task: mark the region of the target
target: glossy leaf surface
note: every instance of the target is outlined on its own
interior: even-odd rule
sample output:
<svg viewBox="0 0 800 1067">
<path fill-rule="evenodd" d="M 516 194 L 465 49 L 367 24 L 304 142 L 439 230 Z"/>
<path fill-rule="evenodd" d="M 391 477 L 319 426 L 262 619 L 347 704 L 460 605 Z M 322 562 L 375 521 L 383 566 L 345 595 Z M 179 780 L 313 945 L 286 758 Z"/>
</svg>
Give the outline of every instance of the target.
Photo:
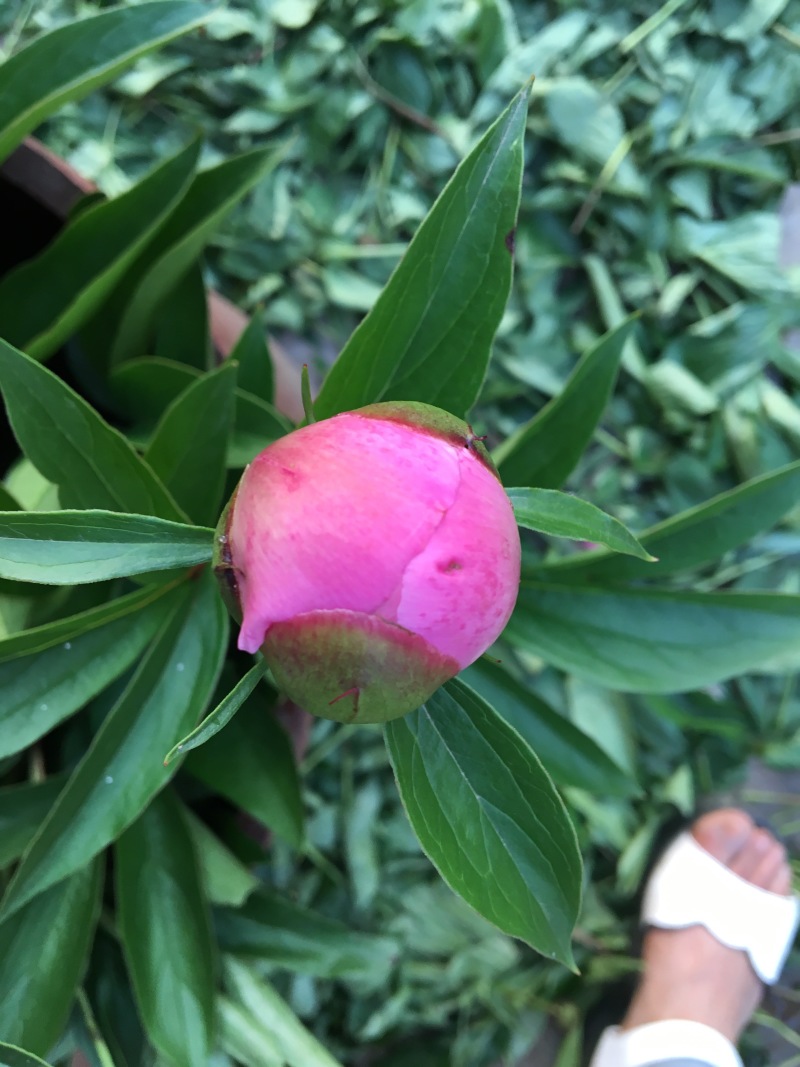
<svg viewBox="0 0 800 1067">
<path fill-rule="evenodd" d="M 230 957 L 225 964 L 224 971 L 225 979 L 230 995 L 276 1043 L 283 1059 L 289 1067 L 342 1067 L 341 1063 L 327 1051 L 299 1019 L 288 1004 L 266 980 L 258 976 L 252 967 Z"/>
<path fill-rule="evenodd" d="M 195 368 L 162 358 L 144 357 L 126 362 L 114 370 L 112 379 L 115 395 L 124 412 L 147 430 L 161 418 L 167 409 L 193 381 L 199 380 L 199 373 Z M 235 391 L 235 410 L 234 431 L 228 448 L 227 461 L 228 467 L 243 467 L 265 447 L 293 428 L 291 423 L 267 401 L 238 387 Z"/>
<path fill-rule="evenodd" d="M 115 872 L 120 935 L 134 985 L 139 1011 L 151 1041 L 171 1062 L 189 1067 L 200 1067 L 208 1062 L 213 1018 L 214 961 L 208 908 L 202 892 L 199 867 L 187 823 L 176 798 L 169 789 L 162 792 L 120 838 L 115 849 Z"/>
<path fill-rule="evenodd" d="M 260 1026 L 258 1021 L 240 1005 L 221 995 L 217 1000 L 217 1012 L 220 1043 L 224 1051 L 238 1063 L 256 1063 L 261 1067 L 285 1067 L 285 1060 L 275 1037 L 264 1028 Z"/>
<path fill-rule="evenodd" d="M 383 400 L 418 400 L 433 404 L 463 417 L 477 398 L 488 365 L 492 342 L 509 294 L 512 272 L 513 239 L 520 196 L 525 123 L 530 92 L 526 85 L 461 164 L 420 227 L 406 253 L 369 314 L 353 334 L 325 380 L 314 407 L 318 419 Z"/>
<path fill-rule="evenodd" d="M 566 717 L 552 708 L 528 687 L 515 679 L 504 669 L 484 657 L 460 673 L 459 678 L 497 709 L 504 719 L 523 736 L 558 785 L 579 787 L 600 796 L 627 796 L 638 793 L 638 786 L 591 738 Z"/>
<path fill-rule="evenodd" d="M 229 159 L 198 174 L 179 205 L 147 251 L 147 255 L 124 283 L 124 309 L 118 326 L 110 360 L 112 365 L 146 354 L 147 342 L 157 311 L 189 270 L 223 217 L 243 198 L 247 191 L 280 161 L 283 154 L 272 149 L 259 148 Z"/>
<path fill-rule="evenodd" d="M 220 909 L 215 913 L 215 925 L 222 947 L 238 956 L 252 957 L 305 974 L 328 978 L 352 977 L 381 983 L 399 948 L 392 939 L 363 933 L 352 929 L 343 923 L 301 906 L 288 897 L 263 887 L 252 894 L 238 910 Z"/>
<path fill-rule="evenodd" d="M 252 693 L 267 671 L 267 664 L 262 660 L 257 662 L 239 681 L 231 691 L 203 721 L 188 735 L 172 748 L 165 758 L 165 764 L 170 763 L 178 754 L 187 753 L 205 743 L 226 725 Z"/>
<path fill-rule="evenodd" d="M 68 878 L 31 901 L 18 913 L 0 924 L 0 1031 L 7 1042 L 24 1047 L 37 1054 L 46 1054 L 56 1040 L 65 1024 L 76 986 L 84 969 L 100 907 L 101 864 L 94 861 L 78 869 Z"/>
<path fill-rule="evenodd" d="M 658 692 L 685 691 L 704 687 L 749 671 L 769 672 L 796 667 L 800 662 L 800 596 L 763 593 L 692 593 L 662 590 L 604 589 L 523 581 L 517 605 L 503 636 L 509 641 L 542 657 L 545 661 L 600 684 L 625 691 Z"/>
<path fill-rule="evenodd" d="M 581 859 L 574 831 L 557 791 L 529 745 L 485 700 L 459 680 L 449 682 L 418 710 L 386 725 L 387 742 L 401 797 L 421 844 L 447 883 L 481 914 L 504 931 L 526 941 L 541 952 L 572 966 L 570 939 L 581 898 Z"/>
<path fill-rule="evenodd" d="M 635 556 L 646 561 L 654 560 L 629 530 L 620 522 L 586 501 L 556 490 L 511 488 L 506 491 L 512 504 L 517 523 L 524 527 L 547 535 L 603 544 L 617 552 Z"/>
<path fill-rule="evenodd" d="M 165 485 L 184 512 L 196 522 L 214 526 L 219 515 L 224 484 L 228 443 L 232 431 L 237 370 L 235 364 L 229 363 L 193 382 L 167 409 L 157 427 L 145 454 L 148 463 Z"/>
<path fill-rule="evenodd" d="M 274 381 L 273 366 L 263 322 L 260 315 L 256 314 L 251 319 L 234 346 L 229 357 L 239 365 L 238 383 L 243 390 L 271 404 L 274 398 Z"/>
<path fill-rule="evenodd" d="M 604 582 L 656 577 L 700 566 L 715 560 L 774 526 L 800 500 L 800 462 L 795 462 L 775 471 L 753 479 L 704 503 L 653 526 L 640 535 L 641 544 L 659 558 L 655 564 L 644 565 L 599 551 L 553 564 L 559 578 Z"/>
<path fill-rule="evenodd" d="M 214 366 L 215 357 L 211 350 L 209 311 L 209 297 L 203 272 L 202 258 L 198 258 L 174 287 L 167 301 L 160 306 L 154 314 L 152 351 L 155 357 L 163 357 L 203 372 Z"/>
<path fill-rule="evenodd" d="M 179 201 L 190 180 L 200 150 L 196 142 L 159 167 L 121 196 L 95 205 L 80 213 L 41 254 L 4 277 L 0 283 L 0 317 L 4 338 L 36 359 L 46 359 L 90 317 Z"/>
<path fill-rule="evenodd" d="M 43 650 L 0 663 L 0 683 L 4 696 L 0 711 L 0 757 L 21 751 L 81 708 L 133 664 L 159 629 L 176 598 L 174 594 L 159 599 L 136 612 L 127 614 Z"/>
<path fill-rule="evenodd" d="M 111 623 L 118 619 L 137 612 L 167 596 L 177 587 L 177 581 L 159 586 L 153 585 L 84 611 L 16 633 L 0 641 L 0 663 L 52 648 L 79 635 Z"/>
<path fill-rule="evenodd" d="M 3 1067 L 51 1067 L 47 1062 L 27 1051 L 19 1048 L 15 1046 L 0 1042 L 0 1064 Z"/>
<path fill-rule="evenodd" d="M 64 784 L 65 775 L 56 775 L 39 782 L 25 783 L 3 787 L 0 791 L 0 867 L 5 867 L 20 856 L 29 844 Z"/>
<path fill-rule="evenodd" d="M 82 398 L 61 379 L 27 356 L 0 339 L 0 384 L 14 433 L 24 453 L 44 477 L 58 486 L 62 507 L 99 508 L 180 520 L 184 517 L 159 480 L 119 431 L 113 428 Z"/>
<path fill-rule="evenodd" d="M 217 593 L 208 576 L 191 584 L 167 618 L 122 695 L 106 717 L 84 758 L 79 762 L 8 887 L 3 902 L 2 916 L 10 915 L 43 890 L 63 879 L 116 838 L 141 812 L 177 770 L 177 763 L 165 769 L 161 754 L 203 714 L 213 693 L 226 645 L 227 620 Z"/>
<path fill-rule="evenodd" d="M 237 858 L 215 833 L 189 809 L 185 809 L 197 856 L 205 892 L 209 902 L 216 905 L 225 905 L 236 908 L 241 907 L 260 884 L 259 880 L 241 860 Z"/>
<path fill-rule="evenodd" d="M 213 530 L 172 522 L 154 517 L 93 510 L 80 511 L 0 513 L 0 577 L 21 581 L 58 585 L 69 585 L 100 581 L 147 572 L 193 566 L 209 561 L 212 554 Z"/>
<path fill-rule="evenodd" d="M 628 319 L 602 337 L 581 359 L 562 390 L 537 415 L 508 438 L 492 454 L 505 484 L 545 488 L 560 488 L 574 468 L 592 437 L 605 409 L 614 387 L 625 345 L 633 330 L 633 321 Z"/>
<path fill-rule="evenodd" d="M 4 158 L 30 131 L 65 103 L 82 97 L 109 80 L 139 56 L 201 24 L 207 18 L 207 10 L 202 4 L 185 0 L 160 0 L 132 7 L 124 6 L 67 24 L 39 38 L 0 67 L 0 159 Z"/>
<path fill-rule="evenodd" d="M 303 807 L 297 770 L 289 738 L 270 711 L 270 702 L 263 688 L 252 692 L 238 712 L 223 730 L 201 747 L 190 753 L 185 767 L 188 771 L 270 828 L 295 847 L 300 847 L 303 841 Z"/>
</svg>

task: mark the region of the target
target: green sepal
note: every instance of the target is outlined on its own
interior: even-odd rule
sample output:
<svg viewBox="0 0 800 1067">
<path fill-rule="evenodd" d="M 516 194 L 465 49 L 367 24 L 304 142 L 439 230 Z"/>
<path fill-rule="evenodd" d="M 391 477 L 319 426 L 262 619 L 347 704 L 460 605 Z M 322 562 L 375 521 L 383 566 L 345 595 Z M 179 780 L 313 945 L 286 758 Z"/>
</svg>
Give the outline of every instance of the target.
<svg viewBox="0 0 800 1067">
<path fill-rule="evenodd" d="M 397 625 L 364 613 L 338 609 L 311 611 L 271 625 L 261 649 L 279 688 L 304 710 L 321 717 L 347 723 L 373 723 L 390 721 L 416 709 L 460 669 L 457 661 L 439 652 L 423 638 Z"/>
<path fill-rule="evenodd" d="M 229 531 L 233 513 L 233 507 L 238 491 L 238 484 L 221 514 L 214 535 L 212 564 L 214 573 L 218 583 L 223 601 L 230 615 L 241 625 L 242 615 L 238 585 L 229 542 Z"/>
</svg>

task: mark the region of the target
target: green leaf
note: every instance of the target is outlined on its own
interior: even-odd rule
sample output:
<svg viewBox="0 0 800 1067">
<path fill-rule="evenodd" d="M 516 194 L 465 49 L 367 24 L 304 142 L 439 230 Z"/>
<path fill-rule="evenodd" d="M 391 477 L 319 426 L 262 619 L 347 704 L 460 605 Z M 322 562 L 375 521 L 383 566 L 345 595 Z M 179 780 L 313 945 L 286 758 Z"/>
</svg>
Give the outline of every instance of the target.
<svg viewBox="0 0 800 1067">
<path fill-rule="evenodd" d="M 209 329 L 208 301 L 201 259 L 197 259 L 175 287 L 167 302 L 161 306 L 154 319 L 155 339 L 153 353 L 203 371 L 211 366 L 211 341 Z"/>
<path fill-rule="evenodd" d="M 647 566 L 599 550 L 553 563 L 551 568 L 571 581 L 575 575 L 582 580 L 603 582 L 655 577 L 697 567 L 717 559 L 775 525 L 800 500 L 800 460 L 773 472 L 754 479 L 648 529 L 639 537 L 645 549 L 657 555 L 659 561 Z"/>
<path fill-rule="evenodd" d="M 229 468 L 240 468 L 245 466 L 270 444 L 294 428 L 290 422 L 271 405 L 252 394 L 236 389 L 236 408 L 234 432 L 228 452 L 227 461 Z"/>
<path fill-rule="evenodd" d="M 81 978 L 99 912 L 102 868 L 97 860 L 86 865 L 85 863 L 68 878 L 31 901 L 13 917 L 0 924 L 0 1031 L 7 1042 L 23 1046 L 36 1054 L 47 1053 L 59 1036 L 66 1021 L 76 986 Z"/>
<path fill-rule="evenodd" d="M 23 631 L 37 613 L 43 611 L 46 615 L 51 607 L 60 597 L 58 591 L 48 587 L 0 581 L 0 641 L 4 638 Z"/>
<path fill-rule="evenodd" d="M 241 1007 L 224 996 L 219 996 L 217 1000 L 218 1026 L 220 1034 L 219 1038 L 222 1049 L 238 1063 L 257 1064 L 261 1067 L 285 1067 L 285 1061 L 274 1036 L 263 1029 L 253 1017 Z"/>
<path fill-rule="evenodd" d="M 99 508 L 180 520 L 184 517 L 161 483 L 120 433 L 103 420 L 93 408 L 58 377 L 32 359 L 0 340 L 0 383 L 13 431 L 24 453 L 43 476 L 59 486 L 59 499 L 63 507 Z"/>
<path fill-rule="evenodd" d="M 201 379 L 202 370 L 162 357 L 145 357 L 131 360 L 112 369 L 110 379 L 114 400 L 121 414 L 139 426 L 152 427 L 160 420 L 167 409 L 182 393 L 187 387 Z"/>
<path fill-rule="evenodd" d="M 100 203 L 80 213 L 41 254 L 10 273 L 0 283 L 0 319 L 5 339 L 38 360 L 52 355 L 98 307 L 142 249 L 153 236 L 178 202 L 189 183 L 200 150 L 196 142 L 155 170 L 126 193 L 108 202 Z"/>
<path fill-rule="evenodd" d="M 696 257 L 750 292 L 774 295 L 781 292 L 791 292 L 790 274 L 780 264 L 780 221 L 776 212 L 749 211 L 741 213 L 734 218 L 705 221 L 682 215 L 675 217 L 673 237 L 677 252 L 683 260 L 687 256 Z"/>
<path fill-rule="evenodd" d="M 26 48 L 0 66 L 0 160 L 6 157 L 17 144 L 47 117 L 71 100 L 79 99 L 113 78 L 136 58 L 199 25 L 209 16 L 204 5 L 186 0 L 161 0 L 132 7 L 127 5 L 67 24 L 35 40 Z"/>
<path fill-rule="evenodd" d="M 127 299 L 110 357 L 112 366 L 144 354 L 157 310 L 164 303 L 193 264 L 221 220 L 245 195 L 260 180 L 281 161 L 284 151 L 262 148 L 239 155 L 197 175 L 183 199 L 147 250 L 140 264 L 134 267 L 132 276 L 123 281 Z"/>
<path fill-rule="evenodd" d="M 558 785 L 579 787 L 599 796 L 629 796 L 639 794 L 638 785 L 586 734 L 567 718 L 556 711 L 500 666 L 482 658 L 460 673 L 459 677 L 490 704 L 499 710 L 505 720 L 520 733 L 543 763 L 546 770 Z"/>
<path fill-rule="evenodd" d="M 800 661 L 800 597 L 781 594 L 741 593 L 693 593 L 658 590 L 610 590 L 524 581 L 521 586 L 517 606 L 503 635 L 509 642 L 537 655 L 556 666 L 599 684 L 626 691 L 673 692 L 702 688 L 746 672 L 769 672 L 796 667 Z"/>
<path fill-rule="evenodd" d="M 361 933 L 340 922 L 303 907 L 271 890 L 258 888 L 237 911 L 219 909 L 215 915 L 215 925 L 220 943 L 224 949 L 237 955 L 257 958 L 274 966 L 323 978 L 355 978 L 375 984 L 385 984 L 386 975 L 399 951 L 397 943 L 389 938 Z"/>
<path fill-rule="evenodd" d="M 118 939 L 101 926 L 97 930 L 92 950 L 90 970 L 85 983 L 91 1006 L 104 1039 L 109 1048 L 115 1067 L 143 1067 L 146 1062 L 152 1062 L 152 1048 L 146 1040 L 139 1017 L 131 986 L 130 978 Z"/>
<path fill-rule="evenodd" d="M 715 393 L 683 365 L 670 359 L 662 359 L 658 362 L 649 365 L 644 382 L 653 397 L 668 411 L 682 409 L 693 416 L 705 416 L 718 409 L 720 403 Z"/>
<path fill-rule="evenodd" d="M 25 1050 L 19 1048 L 15 1046 L 0 1042 L 0 1067 L 51 1067 L 45 1061 Z"/>
<path fill-rule="evenodd" d="M 629 320 L 619 288 L 605 259 L 597 254 L 588 254 L 583 257 L 583 264 L 597 304 L 601 320 L 608 331 L 614 331 Z M 632 332 L 623 345 L 620 362 L 621 367 L 636 381 L 648 384 L 649 368 L 640 346 Z"/>
<path fill-rule="evenodd" d="M 180 506 L 194 521 L 213 525 L 218 518 L 225 481 L 227 448 L 233 424 L 237 366 L 233 363 L 228 363 L 194 381 L 165 412 L 145 453 L 146 460 Z"/>
<path fill-rule="evenodd" d="M 260 315 L 256 314 L 252 318 L 238 340 L 229 357 L 239 365 L 238 383 L 241 389 L 272 405 L 274 398 L 274 383 L 273 366 L 263 322 Z"/>
<path fill-rule="evenodd" d="M 550 536 L 570 538 L 576 540 L 598 542 L 617 552 L 635 556 L 648 562 L 655 560 L 623 524 L 591 504 L 578 498 L 556 490 L 544 489 L 513 488 L 506 491 L 511 501 L 517 523 L 524 527 Z"/>
<path fill-rule="evenodd" d="M 301 847 L 304 836 L 302 800 L 296 765 L 289 738 L 270 711 L 267 692 L 263 687 L 252 693 L 226 728 L 187 757 L 186 768 L 190 773 L 262 822 L 296 848 Z"/>
<path fill-rule="evenodd" d="M 207 897 L 212 904 L 240 908 L 261 883 L 257 878 L 190 809 L 186 809 L 185 814 L 189 823 Z M 0 796 L 0 820 L 2 820 L 2 800 Z"/>
<path fill-rule="evenodd" d="M 199 747 L 221 730 L 232 718 L 252 693 L 267 671 L 266 662 L 262 660 L 257 662 L 239 681 L 234 688 L 196 728 L 171 749 L 164 759 L 165 766 L 172 762 L 179 754 L 188 752 Z"/>
<path fill-rule="evenodd" d="M 0 509 L 4 511 L 17 511 L 21 510 L 21 505 L 8 490 L 8 489 L 0 483 Z"/>
<path fill-rule="evenodd" d="M 177 583 L 173 582 L 161 586 L 153 585 L 71 616 L 17 633 L 0 641 L 0 663 L 43 651 L 73 639 L 96 628 L 110 624 L 115 620 L 142 610 L 148 605 L 166 596 L 176 587 Z"/>
<path fill-rule="evenodd" d="M 626 341 L 631 336 L 635 320 L 628 319 L 606 334 L 582 357 L 560 394 L 552 399 L 535 417 L 521 427 L 491 453 L 505 484 L 552 488 L 559 488 L 574 469 L 593 435 L 613 390 Z"/>
<path fill-rule="evenodd" d="M 67 876 L 116 838 L 141 812 L 174 774 L 177 764 L 164 769 L 161 754 L 203 714 L 214 690 L 227 642 L 227 618 L 210 574 L 185 587 L 184 595 L 168 617 L 115 706 L 108 713 L 84 758 L 80 761 L 9 884 L 3 903 L 3 917 L 14 913 L 29 900 Z"/>
<path fill-rule="evenodd" d="M 645 195 L 647 188 L 628 154 L 630 139 L 620 110 L 609 94 L 601 91 L 583 76 L 562 76 L 546 82 L 545 103 L 552 133 L 579 157 L 585 158 L 603 169 L 612 168 L 608 178 L 612 185 L 632 195 Z"/>
<path fill-rule="evenodd" d="M 573 967 L 570 940 L 581 899 L 581 859 L 574 831 L 563 804 L 548 775 L 527 743 L 484 699 L 456 679 L 439 690 L 416 712 L 386 725 L 387 745 L 402 799 L 419 841 L 446 882 L 482 915 L 506 933 L 521 938 L 543 953 Z"/>
<path fill-rule="evenodd" d="M 133 983 L 139 1011 L 152 1044 L 171 1062 L 184 1067 L 205 1067 L 210 1051 L 214 995 L 214 963 L 208 907 L 202 893 L 199 867 L 184 814 L 169 788 L 158 795 L 139 818 L 123 833 L 115 848 L 115 882 L 120 936 Z"/>
<path fill-rule="evenodd" d="M 45 650 L 0 663 L 0 687 L 3 693 L 3 701 L 0 707 L 0 757 L 21 751 L 85 705 L 125 671 L 138 659 L 163 622 L 166 614 L 177 598 L 174 590 L 172 595 L 163 597 L 133 614 L 129 613 Z"/>
<path fill-rule="evenodd" d="M 122 412 L 147 429 L 162 417 L 169 405 L 177 399 L 184 389 L 200 378 L 200 372 L 193 368 L 165 359 L 146 357 L 124 363 L 113 371 L 111 376 L 115 397 L 119 401 Z M 227 456 L 227 466 L 233 468 L 243 467 L 269 444 L 293 429 L 292 424 L 268 402 L 238 387 L 235 391 L 235 425 Z"/>
<path fill-rule="evenodd" d="M 116 1067 L 109 1048 L 97 1024 L 88 996 L 83 988 L 76 990 L 77 1011 L 73 1016 L 73 1024 L 79 1049 L 85 1053 L 90 1062 L 99 1067 Z"/>
<path fill-rule="evenodd" d="M 64 784 L 66 775 L 57 775 L 40 782 L 8 786 L 0 790 L 0 868 L 4 868 L 21 855 L 30 842 Z"/>
<path fill-rule="evenodd" d="M 328 1052 L 303 1024 L 289 1006 L 267 981 L 259 977 L 250 966 L 229 957 L 224 966 L 225 983 L 233 1001 L 241 1006 L 257 1026 L 276 1042 L 287 1067 L 342 1067 L 341 1063 Z"/>
<path fill-rule="evenodd" d="M 190 526 L 152 517 L 95 510 L 49 512 L 0 512 L 0 577 L 52 585 L 69 585 L 94 582 L 153 571 L 192 566 L 207 562 L 211 557 L 213 545 L 213 530 Z"/>
<path fill-rule="evenodd" d="M 15 510 L 19 509 L 35 511 L 46 510 L 51 501 L 57 503 L 57 488 L 40 474 L 29 460 L 23 456 L 19 456 L 13 462 L 6 476 L 6 486 L 15 498 L 15 504 L 8 507 L 4 506 L 3 510 Z"/>
<path fill-rule="evenodd" d="M 308 364 L 304 362 L 301 372 L 301 398 L 304 415 L 304 422 L 309 425 L 317 421 L 314 410 L 309 373 Z"/>
<path fill-rule="evenodd" d="M 524 134 L 530 88 L 525 86 L 455 172 L 417 232 L 389 282 L 330 370 L 314 406 L 319 419 L 381 400 L 420 400 L 463 416 L 477 399 L 489 360 L 493 338 L 502 316 L 511 285 L 513 240 L 521 188 Z"/>
</svg>

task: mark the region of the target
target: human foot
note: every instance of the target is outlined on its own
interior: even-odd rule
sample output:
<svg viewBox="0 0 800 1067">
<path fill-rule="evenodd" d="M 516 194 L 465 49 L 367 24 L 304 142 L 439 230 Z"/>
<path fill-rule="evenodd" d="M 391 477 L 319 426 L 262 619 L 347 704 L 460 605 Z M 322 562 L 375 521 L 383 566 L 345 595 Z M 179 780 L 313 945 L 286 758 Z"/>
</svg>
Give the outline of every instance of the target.
<svg viewBox="0 0 800 1067">
<path fill-rule="evenodd" d="M 680 929 L 650 929 L 645 936 L 643 951 L 643 978 L 620 1029 L 624 1031 L 650 1023 L 674 1019 L 692 1020 L 711 1027 L 735 1043 L 760 1001 L 764 989 L 745 952 L 722 945 L 701 925 Z M 791 874 L 784 847 L 767 831 L 756 827 L 748 814 L 736 809 L 722 809 L 698 818 L 691 831 L 698 844 L 722 864 L 754 886 L 785 896 L 791 892 Z"/>
</svg>

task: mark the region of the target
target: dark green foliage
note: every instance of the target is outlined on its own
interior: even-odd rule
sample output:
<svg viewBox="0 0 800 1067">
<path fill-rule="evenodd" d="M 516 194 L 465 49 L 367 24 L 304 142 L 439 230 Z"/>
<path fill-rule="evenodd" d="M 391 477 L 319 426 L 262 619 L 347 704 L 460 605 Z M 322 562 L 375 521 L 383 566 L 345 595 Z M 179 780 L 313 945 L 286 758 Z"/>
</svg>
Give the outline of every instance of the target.
<svg viewBox="0 0 800 1067">
<path fill-rule="evenodd" d="M 120 837 L 115 848 L 116 879 L 120 938 L 130 970 L 140 1014 L 151 1040 L 168 1060 L 193 1066 L 206 1064 L 212 1043 L 214 980 L 214 957 L 208 905 L 203 890 L 198 862 L 181 807 L 171 790 L 164 790 Z"/>
<path fill-rule="evenodd" d="M 0 12 L 8 61 L 0 67 L 0 156 L 34 127 L 108 194 L 78 205 L 57 240 L 0 280 L 0 384 L 10 426 L 0 498 L 0 856 L 5 894 L 0 912 L 0 1059 L 13 1067 L 68 1063 L 75 1048 L 121 1067 L 208 1062 L 321 1067 L 369 1062 L 485 1067 L 517 1062 L 552 1018 L 565 1030 L 564 1062 L 578 1062 L 584 1015 L 628 969 L 634 895 L 661 825 L 703 793 L 731 784 L 754 753 L 783 768 L 800 765 L 800 703 L 792 685 L 800 644 L 797 505 L 800 363 L 784 332 L 798 323 L 797 280 L 779 265 L 777 201 L 798 165 L 792 108 L 800 90 L 792 4 L 752 2 L 672 5 L 588 3 L 273 3 L 268 17 L 244 3 L 213 10 L 180 0 L 111 9 L 71 24 L 72 4 L 50 0 L 10 25 L 17 12 Z M 316 418 L 385 399 L 425 400 L 467 417 L 490 446 L 524 533 L 524 579 L 513 621 L 494 650 L 410 716 L 380 730 L 314 723 L 283 705 L 261 663 L 237 653 L 209 565 L 216 516 L 245 464 L 293 425 L 280 411 L 265 324 L 292 346 L 306 338 Z M 203 291 L 212 282 L 253 314 L 226 364 L 213 349 Z M 154 48 L 205 21 L 205 29 L 154 55 Z M 111 88 L 74 103 L 139 59 Z M 325 379 L 330 350 L 343 353 Z"/>
<path fill-rule="evenodd" d="M 580 903 L 581 862 L 574 830 L 551 780 L 525 739 L 507 725 L 500 714 L 464 684 L 452 680 L 418 710 L 386 726 L 387 742 L 400 793 L 422 845 L 448 884 L 503 931 L 521 938 L 547 955 L 573 967 L 570 939 Z"/>
</svg>

